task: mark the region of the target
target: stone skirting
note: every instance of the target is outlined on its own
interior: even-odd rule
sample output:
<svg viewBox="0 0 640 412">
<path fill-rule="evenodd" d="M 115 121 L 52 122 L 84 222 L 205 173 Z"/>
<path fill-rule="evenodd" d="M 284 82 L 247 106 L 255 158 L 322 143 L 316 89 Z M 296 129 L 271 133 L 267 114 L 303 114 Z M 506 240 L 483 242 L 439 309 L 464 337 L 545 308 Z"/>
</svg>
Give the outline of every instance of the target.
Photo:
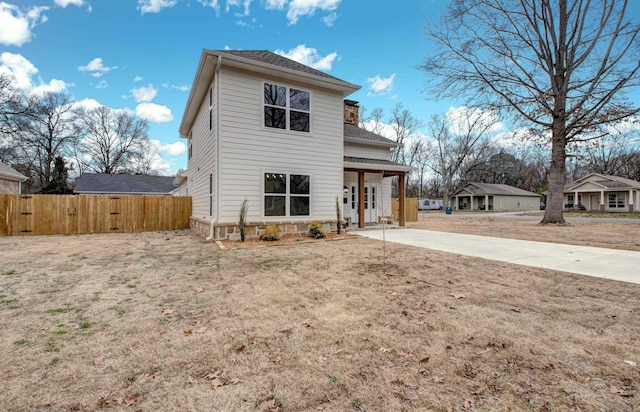
<svg viewBox="0 0 640 412">
<path fill-rule="evenodd" d="M 250 222 L 245 225 L 245 236 L 247 239 L 259 237 L 263 233 L 266 226 L 272 224 L 278 225 L 282 236 L 304 234 L 308 233 L 308 227 L 312 220 L 308 221 L 302 221 L 262 222 Z M 240 229 L 237 223 L 222 223 L 220 224 L 214 224 L 214 240 L 240 240 Z M 208 238 L 211 232 L 211 221 L 206 219 L 190 217 L 190 228 L 203 237 Z M 326 233 L 337 230 L 336 221 L 320 221 Z"/>
</svg>

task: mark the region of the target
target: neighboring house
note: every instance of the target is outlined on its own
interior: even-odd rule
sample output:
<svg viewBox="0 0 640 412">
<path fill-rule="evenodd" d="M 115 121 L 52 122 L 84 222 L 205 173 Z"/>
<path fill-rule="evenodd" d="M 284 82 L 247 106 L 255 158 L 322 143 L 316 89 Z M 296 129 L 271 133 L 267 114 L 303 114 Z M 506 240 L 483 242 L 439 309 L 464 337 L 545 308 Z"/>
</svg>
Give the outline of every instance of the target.
<svg viewBox="0 0 640 412">
<path fill-rule="evenodd" d="M 79 178 L 74 189 L 75 194 L 93 195 L 97 194 L 116 195 L 172 195 L 178 191 L 178 188 L 173 184 L 175 177 L 169 176 L 136 175 L 118 174 L 106 174 L 84 173 Z"/>
<path fill-rule="evenodd" d="M 22 194 L 22 188 L 21 183 L 27 180 L 28 178 L 4 163 L 0 162 L 0 194 Z"/>
<path fill-rule="evenodd" d="M 617 212 L 636 212 L 640 211 L 640 182 L 616 176 L 593 173 L 580 179 L 565 185 L 564 194 L 564 201 L 565 209 L 572 209 L 596 211 Z"/>
<path fill-rule="evenodd" d="M 412 169 L 390 161 L 390 150 L 396 143 L 358 127 L 358 103 L 343 99 L 360 87 L 268 51 L 203 50 L 179 129 L 180 136 L 188 139 L 187 190 L 193 201 L 192 227 L 215 238 L 225 238 L 237 233 L 239 210 L 244 198 L 248 203 L 247 223 L 249 236 L 258 235 L 261 228 L 268 223 L 278 224 L 285 233 L 306 231 L 309 221 L 321 221 L 328 230 L 336 228 L 336 197 L 343 208 L 344 217 L 361 227 L 390 213 L 391 176 L 399 176 L 400 195 L 403 203 L 405 174 Z M 399 223 L 404 226 L 404 213 Z"/>
<path fill-rule="evenodd" d="M 454 199 L 453 206 L 454 210 L 483 210 L 506 211 L 529 210 L 539 210 L 540 206 L 540 195 L 535 193 L 504 184 L 468 183 L 462 188 L 455 192 L 452 197 Z"/>
<path fill-rule="evenodd" d="M 189 196 L 188 187 L 188 177 L 186 171 L 183 171 L 176 176 L 173 181 L 173 185 L 177 188 L 173 193 L 174 196 Z"/>
</svg>

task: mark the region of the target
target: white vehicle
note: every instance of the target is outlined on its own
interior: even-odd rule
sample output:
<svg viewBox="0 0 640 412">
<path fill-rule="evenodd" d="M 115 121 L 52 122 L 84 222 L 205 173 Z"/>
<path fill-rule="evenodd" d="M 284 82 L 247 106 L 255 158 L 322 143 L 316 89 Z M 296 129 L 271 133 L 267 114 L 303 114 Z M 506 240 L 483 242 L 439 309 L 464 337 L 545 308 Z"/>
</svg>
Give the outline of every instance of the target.
<svg viewBox="0 0 640 412">
<path fill-rule="evenodd" d="M 418 205 L 418 209 L 421 210 L 442 210 L 443 208 L 443 201 L 440 199 L 419 199 Z"/>
</svg>

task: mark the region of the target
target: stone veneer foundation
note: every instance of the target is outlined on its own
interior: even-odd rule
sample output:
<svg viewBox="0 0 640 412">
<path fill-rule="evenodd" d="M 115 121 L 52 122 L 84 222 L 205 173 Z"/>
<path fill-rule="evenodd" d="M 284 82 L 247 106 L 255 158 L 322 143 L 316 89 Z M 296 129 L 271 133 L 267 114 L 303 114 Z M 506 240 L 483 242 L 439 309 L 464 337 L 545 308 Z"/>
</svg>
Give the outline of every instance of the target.
<svg viewBox="0 0 640 412">
<path fill-rule="evenodd" d="M 290 222 L 250 222 L 245 225 L 245 236 L 247 239 L 254 238 L 258 238 L 263 232 L 266 226 L 272 224 L 276 224 L 280 229 L 282 236 L 306 234 L 308 231 L 308 227 L 311 221 L 297 222 L 288 221 Z M 214 240 L 240 240 L 240 228 L 236 223 L 229 224 L 214 224 Z M 206 237 L 210 237 L 210 220 L 190 217 L 190 227 L 201 236 Z M 329 232 L 337 230 L 337 226 L 335 221 L 321 221 L 325 232 Z"/>
</svg>

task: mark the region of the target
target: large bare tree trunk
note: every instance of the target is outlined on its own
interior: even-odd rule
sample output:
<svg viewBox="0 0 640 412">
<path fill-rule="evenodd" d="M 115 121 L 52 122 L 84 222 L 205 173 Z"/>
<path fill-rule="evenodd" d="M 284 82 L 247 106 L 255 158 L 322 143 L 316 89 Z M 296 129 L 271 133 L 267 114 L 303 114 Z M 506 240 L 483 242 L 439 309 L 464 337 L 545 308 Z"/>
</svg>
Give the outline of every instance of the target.
<svg viewBox="0 0 640 412">
<path fill-rule="evenodd" d="M 544 217 L 540 223 L 546 224 L 551 223 L 565 223 L 563 215 L 563 204 L 565 177 L 566 170 L 565 163 L 566 158 L 565 129 L 559 120 L 553 126 L 552 149 L 549 177 L 549 186 L 547 200 Z"/>
</svg>

